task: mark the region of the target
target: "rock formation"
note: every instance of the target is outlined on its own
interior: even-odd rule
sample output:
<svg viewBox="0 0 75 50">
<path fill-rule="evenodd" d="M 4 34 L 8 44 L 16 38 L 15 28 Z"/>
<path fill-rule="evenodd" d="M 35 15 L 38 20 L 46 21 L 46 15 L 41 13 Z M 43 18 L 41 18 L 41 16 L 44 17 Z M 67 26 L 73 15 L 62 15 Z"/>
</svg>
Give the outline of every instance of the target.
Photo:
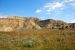
<svg viewBox="0 0 75 50">
<path fill-rule="evenodd" d="M 21 29 L 19 30 L 24 29 L 75 29 L 75 23 L 70 23 L 70 24 L 60 20 L 55 20 L 51 19 L 41 20 L 40 19 L 31 17 L 31 18 L 20 17 L 16 16 L 11 16 L 4 18 L 0 18 L 0 31 L 11 31 Z"/>
</svg>

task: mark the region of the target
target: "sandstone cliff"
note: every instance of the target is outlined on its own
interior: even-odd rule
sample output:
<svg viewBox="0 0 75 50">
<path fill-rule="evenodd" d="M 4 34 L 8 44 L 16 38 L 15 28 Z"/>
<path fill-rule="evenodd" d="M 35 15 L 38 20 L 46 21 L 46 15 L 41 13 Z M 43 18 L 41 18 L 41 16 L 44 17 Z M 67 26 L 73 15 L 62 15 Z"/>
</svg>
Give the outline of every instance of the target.
<svg viewBox="0 0 75 50">
<path fill-rule="evenodd" d="M 0 18 L 0 31 L 11 31 L 16 30 L 29 29 L 66 29 L 72 27 L 70 28 L 75 28 L 75 25 L 73 24 L 69 24 L 63 21 L 59 20 L 55 20 L 51 19 L 41 20 L 37 18 L 32 17 L 28 18 L 15 16 L 11 16 L 4 18 Z"/>
</svg>

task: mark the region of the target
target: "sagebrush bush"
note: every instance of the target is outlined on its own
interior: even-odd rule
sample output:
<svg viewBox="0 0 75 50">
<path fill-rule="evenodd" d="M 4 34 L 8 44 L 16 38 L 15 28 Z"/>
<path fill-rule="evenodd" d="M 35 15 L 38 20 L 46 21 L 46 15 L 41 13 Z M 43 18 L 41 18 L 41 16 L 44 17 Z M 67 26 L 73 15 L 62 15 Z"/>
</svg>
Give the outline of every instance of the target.
<svg viewBox="0 0 75 50">
<path fill-rule="evenodd" d="M 75 31 L 69 30 L 20 30 L 22 31 L 17 30 L 19 31 L 9 32 L 0 32 L 0 50 L 75 50 L 75 37 L 74 34 L 75 36 Z"/>
</svg>

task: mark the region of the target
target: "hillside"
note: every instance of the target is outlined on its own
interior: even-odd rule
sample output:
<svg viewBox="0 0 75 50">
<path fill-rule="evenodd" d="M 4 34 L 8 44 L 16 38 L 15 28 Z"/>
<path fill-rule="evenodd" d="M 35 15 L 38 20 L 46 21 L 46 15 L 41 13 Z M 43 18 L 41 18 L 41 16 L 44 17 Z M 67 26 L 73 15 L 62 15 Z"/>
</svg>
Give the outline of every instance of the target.
<svg viewBox="0 0 75 50">
<path fill-rule="evenodd" d="M 67 26 L 69 29 L 69 24 L 65 22 L 64 21 L 51 19 L 41 20 L 37 18 L 32 17 L 28 18 L 16 16 L 9 16 L 5 18 L 0 18 L 0 31 L 11 31 L 15 30 L 28 29 L 65 29 Z M 70 23 L 70 25 L 71 25 L 71 24 Z"/>
<path fill-rule="evenodd" d="M 27 18 L 15 16 L 11 16 L 11 17 L 4 18 L 0 18 L 0 50 L 75 50 L 75 28 L 74 30 L 75 26 L 75 23 L 69 23 L 63 22 L 65 21 L 51 19 L 41 20 L 37 18 L 32 18 L 34 17 Z"/>
</svg>

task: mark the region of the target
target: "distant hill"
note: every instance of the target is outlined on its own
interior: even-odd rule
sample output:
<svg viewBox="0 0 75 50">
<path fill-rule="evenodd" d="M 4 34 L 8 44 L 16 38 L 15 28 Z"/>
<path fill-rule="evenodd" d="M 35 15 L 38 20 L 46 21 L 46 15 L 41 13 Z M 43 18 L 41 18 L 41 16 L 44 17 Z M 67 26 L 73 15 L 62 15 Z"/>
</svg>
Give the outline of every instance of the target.
<svg viewBox="0 0 75 50">
<path fill-rule="evenodd" d="M 52 28 L 50 29 L 55 28 L 62 28 L 60 27 L 68 23 L 66 23 L 66 22 L 58 20 L 50 19 L 45 19 L 47 20 L 42 20 L 38 22 L 41 27 L 46 28 Z"/>
<path fill-rule="evenodd" d="M 11 16 L 4 18 L 0 18 L 0 31 L 10 31 L 14 30 L 27 29 L 60 29 L 69 28 L 69 24 L 71 27 L 72 25 L 60 20 L 56 20 L 52 19 L 41 20 L 37 18 L 32 17 L 28 18 L 16 16 Z M 73 26 L 74 26 L 74 25 L 73 24 Z"/>
</svg>

